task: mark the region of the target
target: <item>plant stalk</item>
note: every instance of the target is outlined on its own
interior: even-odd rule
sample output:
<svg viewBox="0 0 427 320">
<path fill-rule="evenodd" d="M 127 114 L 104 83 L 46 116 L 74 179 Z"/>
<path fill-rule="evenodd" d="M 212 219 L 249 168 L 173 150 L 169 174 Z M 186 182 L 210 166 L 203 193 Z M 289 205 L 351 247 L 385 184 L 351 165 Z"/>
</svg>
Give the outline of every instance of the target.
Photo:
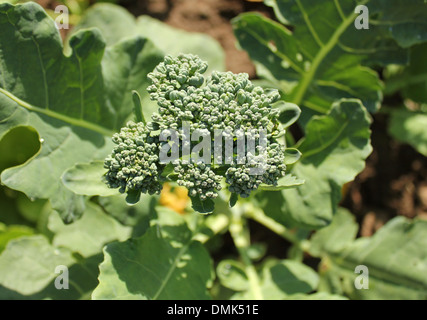
<svg viewBox="0 0 427 320">
<path fill-rule="evenodd" d="M 247 252 L 250 245 L 249 234 L 245 232 L 245 228 L 246 222 L 242 215 L 241 211 L 238 209 L 241 208 L 236 206 L 231 209 L 232 213 L 230 226 L 229 230 L 235 245 L 237 249 L 245 267 L 245 272 L 248 278 L 249 282 L 250 290 L 255 300 L 264 300 L 262 292 L 259 278 L 256 270 Z"/>
</svg>

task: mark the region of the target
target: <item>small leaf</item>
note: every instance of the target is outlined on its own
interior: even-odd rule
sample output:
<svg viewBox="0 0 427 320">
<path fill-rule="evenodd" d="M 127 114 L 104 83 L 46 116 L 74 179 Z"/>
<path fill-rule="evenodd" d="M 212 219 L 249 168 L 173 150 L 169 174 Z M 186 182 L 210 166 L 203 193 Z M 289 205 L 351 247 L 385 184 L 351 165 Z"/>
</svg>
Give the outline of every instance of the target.
<svg viewBox="0 0 427 320">
<path fill-rule="evenodd" d="M 139 94 L 136 90 L 133 90 L 132 93 L 132 98 L 134 105 L 134 111 L 137 123 L 138 122 L 142 122 L 145 124 L 146 124 L 146 120 L 145 119 L 142 111 L 141 98 Z"/>
<path fill-rule="evenodd" d="M 266 243 L 258 242 L 250 245 L 247 250 L 247 253 L 250 259 L 254 261 L 258 261 L 259 260 L 266 254 L 267 250 L 267 245 Z"/>
<path fill-rule="evenodd" d="M 286 102 L 282 100 L 277 102 L 272 106 L 275 108 L 279 109 L 281 113 L 280 112 L 279 120 L 282 124 L 285 129 L 287 128 L 297 121 L 301 113 L 301 109 L 295 104 L 287 102 Z"/>
<path fill-rule="evenodd" d="M 238 194 L 234 193 L 231 193 L 229 201 L 229 206 L 230 208 L 234 207 L 238 200 Z"/>
<path fill-rule="evenodd" d="M 129 205 L 133 205 L 137 203 L 140 199 L 141 193 L 139 190 L 128 190 L 127 192 L 126 201 Z"/>
<path fill-rule="evenodd" d="M 285 151 L 285 163 L 286 165 L 290 165 L 295 163 L 299 160 L 301 156 L 301 152 L 298 150 L 294 148 L 287 148 Z"/>
<path fill-rule="evenodd" d="M 247 290 L 249 286 L 248 283 L 248 279 L 246 274 L 244 270 L 244 266 L 239 262 L 234 260 L 226 259 L 228 260 L 222 260 L 218 265 L 217 270 L 217 274 L 220 281 L 223 286 L 232 290 L 237 291 L 242 291 Z"/>
<path fill-rule="evenodd" d="M 78 163 L 72 167 L 66 170 L 62 176 L 62 182 L 67 188 L 77 194 L 82 195 L 92 196 L 96 195 L 101 196 L 107 196 L 118 195 L 117 189 L 112 189 L 107 186 L 103 176 L 106 172 L 103 161 L 99 160 L 88 163 Z"/>
<path fill-rule="evenodd" d="M 192 208 L 196 211 L 203 214 L 208 214 L 212 212 L 213 212 L 215 204 L 214 203 L 211 199 L 208 198 L 207 200 L 201 201 L 200 197 L 196 196 L 197 197 L 190 197 L 192 202 Z"/>
</svg>

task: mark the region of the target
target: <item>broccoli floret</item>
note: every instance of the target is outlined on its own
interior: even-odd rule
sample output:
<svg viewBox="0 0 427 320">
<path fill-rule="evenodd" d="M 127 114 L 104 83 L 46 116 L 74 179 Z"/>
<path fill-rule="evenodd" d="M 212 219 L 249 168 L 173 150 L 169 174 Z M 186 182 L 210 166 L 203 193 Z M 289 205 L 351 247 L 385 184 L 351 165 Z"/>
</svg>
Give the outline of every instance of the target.
<svg viewBox="0 0 427 320">
<path fill-rule="evenodd" d="M 204 201 L 209 198 L 216 198 L 218 195 L 217 191 L 221 190 L 221 184 L 222 176 L 216 174 L 211 168 L 211 166 L 203 163 L 195 163 L 183 164 L 181 163 L 176 165 L 174 169 L 177 174 L 178 172 L 178 178 L 177 183 L 182 186 L 186 187 L 189 191 L 189 196 L 194 197 L 199 196 L 202 201 Z"/>
<path fill-rule="evenodd" d="M 152 83 L 147 89 L 151 99 L 157 102 L 158 109 L 147 124 L 131 122 L 112 138 L 117 145 L 111 156 L 106 159 L 105 166 L 108 170 L 106 183 L 113 188 L 120 188 L 121 193 L 136 190 L 146 193 L 157 193 L 162 189 L 162 184 L 167 178 L 162 173 L 167 166 L 159 160 L 159 153 L 164 145 L 170 143 L 161 140 L 153 131 L 174 130 L 178 132 L 179 140 L 179 158 L 171 163 L 177 183 L 189 189 L 189 196 L 204 201 L 216 198 L 221 187 L 221 181 L 225 179 L 229 191 L 246 198 L 262 184 L 276 185 L 278 180 L 285 175 L 286 167 L 284 163 L 285 148 L 274 139 L 279 130 L 279 111 L 271 106 L 281 98 L 277 90 L 266 91 L 258 86 L 254 86 L 246 73 L 235 74 L 231 72 L 212 72 L 211 76 L 204 77 L 208 64 L 194 55 L 182 54 L 176 57 L 168 56 L 148 76 Z M 183 145 L 194 146 L 198 141 L 185 140 L 186 134 L 192 135 L 199 130 L 209 134 L 211 145 L 211 163 L 182 157 Z M 218 163 L 213 161 L 215 152 L 213 145 L 218 130 L 222 130 L 221 138 L 230 138 L 232 151 Z M 245 145 L 243 159 L 239 153 L 238 137 L 233 136 L 236 132 L 261 142 L 261 130 L 266 143 L 266 146 L 257 146 L 257 155 Z M 254 168 L 263 169 L 254 174 Z M 189 129 L 184 135 L 183 126 Z"/>
<path fill-rule="evenodd" d="M 160 193 L 162 186 L 160 176 L 163 170 L 164 166 L 159 163 L 159 141 L 158 137 L 151 137 L 149 128 L 141 122 L 135 123 L 131 121 L 118 133 L 114 134 L 112 140 L 117 146 L 113 149 L 112 154 L 105 159 L 104 166 L 108 171 L 105 176 L 107 184 L 110 188 L 118 188 L 121 193 L 132 190 L 139 191 L 143 193 L 156 194 Z"/>
</svg>

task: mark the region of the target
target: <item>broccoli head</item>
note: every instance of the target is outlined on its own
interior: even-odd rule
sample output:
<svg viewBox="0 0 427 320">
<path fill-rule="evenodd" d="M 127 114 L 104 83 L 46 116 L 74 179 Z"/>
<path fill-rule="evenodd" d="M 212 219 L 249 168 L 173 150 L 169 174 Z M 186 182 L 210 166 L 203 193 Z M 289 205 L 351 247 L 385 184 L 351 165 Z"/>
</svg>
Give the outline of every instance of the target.
<svg viewBox="0 0 427 320">
<path fill-rule="evenodd" d="M 273 89 L 265 91 L 262 87 L 253 85 L 245 73 L 220 72 L 214 71 L 208 76 L 204 75 L 208 67 L 207 63 L 192 54 L 182 54 L 176 57 L 168 55 L 148 76 L 152 83 L 147 89 L 151 99 L 157 102 L 158 109 L 149 122 L 130 122 L 117 134 L 113 135 L 113 141 L 116 145 L 111 155 L 105 160 L 106 178 L 109 188 L 119 188 L 119 192 L 155 194 L 161 191 L 164 182 L 172 179 L 189 190 L 189 196 L 198 203 L 212 200 L 217 197 L 223 181 L 227 185 L 229 191 L 242 197 L 247 197 L 262 184 L 275 186 L 280 178 L 285 175 L 285 146 L 276 140 L 281 130 L 278 119 L 280 112 L 271 105 L 280 99 L 278 91 Z M 184 146 L 190 149 L 200 142 L 188 138 L 197 132 L 202 132 L 210 144 L 210 150 L 203 149 L 204 161 L 183 156 Z M 169 163 L 163 163 L 159 156 L 165 146 L 171 145 L 171 140 L 160 139 L 162 130 L 173 130 L 177 133 L 178 144 L 174 146 L 179 156 Z M 240 137 L 245 141 L 253 141 L 254 148 L 250 148 L 248 144 L 238 146 Z M 215 139 L 229 141 L 215 145 Z M 229 150 L 223 155 L 226 146 Z M 216 152 L 220 151 L 220 157 Z"/>
</svg>

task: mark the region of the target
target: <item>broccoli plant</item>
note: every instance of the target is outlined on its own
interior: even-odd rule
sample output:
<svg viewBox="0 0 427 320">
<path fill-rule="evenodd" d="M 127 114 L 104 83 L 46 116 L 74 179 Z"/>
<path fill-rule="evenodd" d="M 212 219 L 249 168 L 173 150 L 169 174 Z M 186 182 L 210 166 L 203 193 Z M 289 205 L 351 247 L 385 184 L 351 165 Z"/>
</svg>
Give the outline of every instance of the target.
<svg viewBox="0 0 427 320">
<path fill-rule="evenodd" d="M 148 76 L 152 83 L 147 89 L 151 99 L 157 102 L 158 111 L 151 116 L 151 122 L 145 122 L 143 118 L 139 117 L 140 122 L 130 122 L 112 137 L 116 145 L 111 155 L 105 159 L 106 182 L 110 188 L 118 188 L 121 193 L 127 192 L 127 201 L 133 203 L 139 200 L 139 193 L 159 194 L 163 183 L 172 179 L 179 185 L 187 188 L 195 209 L 200 212 L 211 212 L 214 208 L 212 199 L 217 198 L 223 179 L 231 195 L 230 205 L 234 205 L 238 196 L 246 198 L 261 185 L 277 188 L 282 188 L 278 181 L 285 176 L 286 166 L 286 148 L 282 139 L 285 129 L 279 122 L 280 109 L 272 106 L 281 98 L 277 90 L 265 90 L 259 86 L 254 86 L 245 73 L 238 74 L 214 71 L 208 76 L 203 76 L 209 66 L 197 56 L 189 54 L 182 54 L 176 57 L 168 55 Z M 194 138 L 203 137 L 203 157 L 199 157 L 194 153 L 185 152 L 198 148 L 199 140 Z M 171 148 L 175 148 L 176 157 L 167 163 L 161 159 Z M 171 146 L 171 139 L 166 139 L 166 135 L 170 137 L 174 132 L 177 137 Z M 295 162 L 298 151 L 294 149 L 292 158 Z M 143 114 L 138 111 L 139 103 L 135 104 L 136 114 Z"/>
<path fill-rule="evenodd" d="M 149 300 L 220 299 L 385 299 L 394 298 L 425 299 L 427 291 L 427 222 L 419 219 L 394 218 L 370 238 L 357 238 L 359 226 L 354 215 L 340 205 L 344 185 L 360 173 L 371 150 L 371 115 L 380 105 L 382 94 L 399 94 L 406 99 L 425 104 L 424 28 L 427 14 L 425 0 L 361 1 L 267 0 L 281 23 L 248 13 L 232 20 L 238 41 L 255 62 L 259 79 L 248 79 L 248 75 L 224 72 L 223 49 L 211 38 L 174 29 L 146 16 L 136 18 L 123 8 L 110 4 L 97 4 L 87 10 L 77 26 L 63 42 L 53 20 L 37 3 L 0 5 L 0 299 L 145 299 Z M 425 152 L 423 122 L 410 118 L 425 119 L 424 111 L 420 110 L 401 121 L 401 113 L 395 113 L 391 132 Z M 368 5 L 373 23 L 369 30 L 352 30 L 355 4 Z M 410 52 L 410 67 L 387 67 L 385 74 L 374 72 L 391 63 L 405 63 Z M 365 277 L 354 272 L 369 268 L 369 290 L 365 290 Z M 392 3 L 401 9 L 397 16 L 386 3 Z M 383 74 L 387 84 L 385 93 L 382 84 Z"/>
</svg>

